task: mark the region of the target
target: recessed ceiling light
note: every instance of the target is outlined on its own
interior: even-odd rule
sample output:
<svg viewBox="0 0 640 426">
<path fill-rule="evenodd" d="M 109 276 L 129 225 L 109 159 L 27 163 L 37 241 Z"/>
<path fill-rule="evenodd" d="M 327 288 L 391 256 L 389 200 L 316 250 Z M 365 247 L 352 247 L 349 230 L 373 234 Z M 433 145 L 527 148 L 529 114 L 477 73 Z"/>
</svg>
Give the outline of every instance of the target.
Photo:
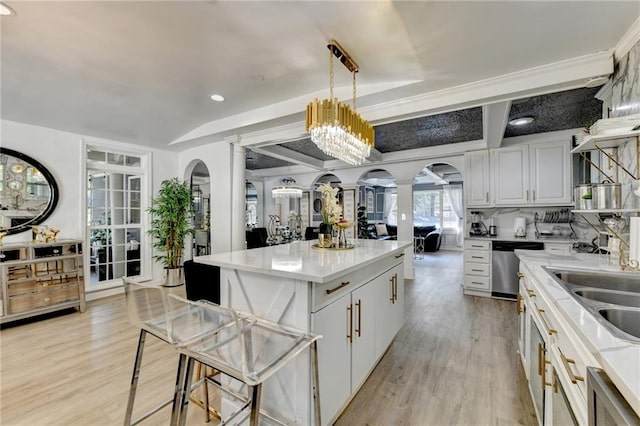
<svg viewBox="0 0 640 426">
<path fill-rule="evenodd" d="M 223 96 L 219 94 L 213 94 L 209 97 L 213 100 L 219 102 L 221 102 L 225 100 L 224 96 Z"/>
<path fill-rule="evenodd" d="M 1 2 L 0 3 L 0 15 L 2 16 L 15 15 L 15 12 L 10 7 L 5 4 Z"/>
<path fill-rule="evenodd" d="M 514 119 L 509 121 L 509 124 L 515 126 L 521 126 L 529 124 L 534 121 L 533 117 L 522 117 L 520 118 Z"/>
</svg>

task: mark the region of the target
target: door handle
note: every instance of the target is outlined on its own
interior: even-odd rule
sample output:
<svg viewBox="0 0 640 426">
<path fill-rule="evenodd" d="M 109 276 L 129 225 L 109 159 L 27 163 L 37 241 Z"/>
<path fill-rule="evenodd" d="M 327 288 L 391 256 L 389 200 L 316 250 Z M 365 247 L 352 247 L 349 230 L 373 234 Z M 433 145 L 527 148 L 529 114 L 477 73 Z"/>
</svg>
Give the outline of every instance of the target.
<svg viewBox="0 0 640 426">
<path fill-rule="evenodd" d="M 391 289 L 391 295 L 390 300 L 392 303 L 393 305 L 394 301 L 394 277 L 392 276 L 389 281 L 390 281 Z"/>
<path fill-rule="evenodd" d="M 357 325 L 355 330 L 359 338 L 361 335 L 361 312 L 362 306 L 361 299 L 358 299 L 358 300 L 355 305 L 356 305 L 358 309 Z"/>
<path fill-rule="evenodd" d="M 347 307 L 349 326 L 349 331 L 347 335 L 347 338 L 350 344 L 353 342 L 353 318 L 352 311 L 353 305 L 350 303 Z"/>
</svg>

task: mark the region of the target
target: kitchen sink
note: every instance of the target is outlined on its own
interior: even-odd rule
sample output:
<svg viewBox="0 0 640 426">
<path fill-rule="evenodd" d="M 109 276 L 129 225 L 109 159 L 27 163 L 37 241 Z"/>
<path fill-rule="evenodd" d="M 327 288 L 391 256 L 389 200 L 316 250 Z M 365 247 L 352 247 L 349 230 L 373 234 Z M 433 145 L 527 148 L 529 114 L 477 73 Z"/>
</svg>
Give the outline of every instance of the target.
<svg viewBox="0 0 640 426">
<path fill-rule="evenodd" d="M 640 339 L 640 310 L 630 309 L 625 309 L 608 308 L 604 309 L 600 309 L 599 312 L 602 317 L 619 329 L 628 334 Z"/>
<path fill-rule="evenodd" d="M 640 274 L 613 272 L 588 272 L 576 270 L 545 268 L 560 285 L 616 337 L 636 343 L 640 343 Z"/>
<path fill-rule="evenodd" d="M 609 290 L 631 292 L 640 294 L 640 276 L 634 275 L 615 273 L 587 273 L 580 271 L 570 271 L 566 270 L 560 271 L 552 271 L 554 276 L 566 283 L 576 286 L 581 286 Z"/>
<path fill-rule="evenodd" d="M 618 305 L 629 307 L 633 307 L 640 308 L 640 294 L 631 294 L 624 292 L 615 292 L 592 289 L 582 289 L 578 290 L 573 290 L 575 294 L 581 297 L 595 301 Z"/>
</svg>

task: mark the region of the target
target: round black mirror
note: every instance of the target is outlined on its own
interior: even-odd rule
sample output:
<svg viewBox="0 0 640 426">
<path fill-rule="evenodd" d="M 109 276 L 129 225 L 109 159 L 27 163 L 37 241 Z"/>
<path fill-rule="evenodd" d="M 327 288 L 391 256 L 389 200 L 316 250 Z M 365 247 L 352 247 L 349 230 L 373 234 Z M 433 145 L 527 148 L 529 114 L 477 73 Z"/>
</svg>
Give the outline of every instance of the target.
<svg viewBox="0 0 640 426">
<path fill-rule="evenodd" d="M 36 225 L 43 223 L 50 215 L 57 205 L 59 193 L 57 185 L 52 175 L 41 163 L 22 153 L 6 148 L 0 148 L 0 231 L 14 234 L 25 231 Z"/>
</svg>

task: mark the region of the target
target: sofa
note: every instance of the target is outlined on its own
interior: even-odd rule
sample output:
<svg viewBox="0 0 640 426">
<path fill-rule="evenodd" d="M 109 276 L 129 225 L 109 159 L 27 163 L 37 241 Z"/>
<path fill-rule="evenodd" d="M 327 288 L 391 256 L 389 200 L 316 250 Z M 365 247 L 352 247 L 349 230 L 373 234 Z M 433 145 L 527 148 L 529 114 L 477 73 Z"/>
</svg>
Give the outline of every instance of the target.
<svg viewBox="0 0 640 426">
<path fill-rule="evenodd" d="M 433 225 L 431 226 L 414 226 L 414 237 L 425 237 L 425 252 L 433 252 L 438 251 L 441 245 L 442 235 L 442 230 Z M 369 224 L 367 227 L 367 234 L 369 239 L 388 240 L 397 240 L 397 226 L 386 224 Z"/>
</svg>

